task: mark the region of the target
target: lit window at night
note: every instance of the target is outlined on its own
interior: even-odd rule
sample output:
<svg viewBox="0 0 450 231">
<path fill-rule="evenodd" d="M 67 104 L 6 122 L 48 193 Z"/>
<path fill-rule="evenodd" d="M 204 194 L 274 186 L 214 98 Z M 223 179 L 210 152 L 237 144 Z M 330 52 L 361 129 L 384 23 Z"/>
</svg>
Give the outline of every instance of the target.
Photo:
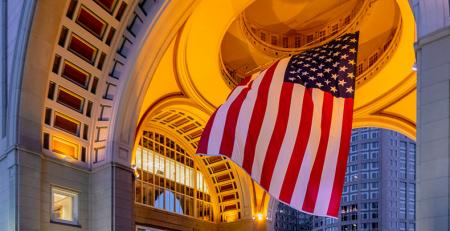
<svg viewBox="0 0 450 231">
<path fill-rule="evenodd" d="M 78 193 L 60 188 L 52 187 L 51 192 L 52 190 L 52 212 L 51 217 L 52 221 L 73 224 L 78 224 Z"/>
<path fill-rule="evenodd" d="M 140 144 L 136 150 L 136 165 L 138 177 L 136 181 L 136 203 L 164 210 L 175 213 L 191 216 L 207 221 L 213 221 L 213 213 L 211 199 L 203 174 L 197 169 L 192 158 L 186 152 L 183 148 L 170 139 L 160 134 L 151 132 L 144 132 Z M 194 211 L 194 205 L 197 207 Z"/>
</svg>

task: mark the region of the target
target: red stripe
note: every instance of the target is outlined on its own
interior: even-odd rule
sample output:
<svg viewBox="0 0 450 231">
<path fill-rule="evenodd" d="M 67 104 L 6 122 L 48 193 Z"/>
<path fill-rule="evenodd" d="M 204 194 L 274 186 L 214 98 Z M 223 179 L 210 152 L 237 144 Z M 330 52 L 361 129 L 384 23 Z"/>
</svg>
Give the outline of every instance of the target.
<svg viewBox="0 0 450 231">
<path fill-rule="evenodd" d="M 237 122 L 241 107 L 249 91 L 253 87 L 253 82 L 251 82 L 249 87 L 243 89 L 234 101 L 233 101 L 228 110 L 225 124 L 224 129 L 224 133 L 222 139 L 220 150 L 220 153 L 227 156 L 227 157 L 231 158 L 233 151 Z"/>
<path fill-rule="evenodd" d="M 208 146 L 209 139 L 212 126 L 213 122 L 214 124 L 214 119 L 217 111 L 217 109 L 211 116 L 209 120 L 202 133 L 196 153 L 203 154 L 207 154 Z"/>
<path fill-rule="evenodd" d="M 308 142 L 310 135 L 314 104 L 312 98 L 312 89 L 310 88 L 305 90 L 303 98 L 301 118 L 297 135 L 294 148 L 287 168 L 285 176 L 280 193 L 279 199 L 289 204 L 290 204 L 292 196 L 300 170 L 304 155 Z"/>
<path fill-rule="evenodd" d="M 341 138 L 335 177 L 332 191 L 328 209 L 327 214 L 331 216 L 337 217 L 338 216 L 341 198 L 344 181 L 347 161 L 350 144 L 350 140 L 352 127 L 353 105 L 353 100 L 354 99 L 350 98 L 345 99 L 344 108 L 342 131 Z"/>
<path fill-rule="evenodd" d="M 247 85 L 248 85 L 248 83 L 252 81 L 252 76 L 248 76 L 246 77 L 231 91 L 227 97 L 226 101 L 228 101 L 230 97 L 233 93 L 235 91 L 239 88 L 241 88 Z"/>
<path fill-rule="evenodd" d="M 267 104 L 269 89 L 273 78 L 274 72 L 278 64 L 278 60 L 268 69 L 262 80 L 258 90 L 255 103 L 250 121 L 248 134 L 246 139 L 243 163 L 242 167 L 247 171 L 247 173 L 251 174 L 254 159 L 257 140 L 259 136 L 265 113 Z"/>
<path fill-rule="evenodd" d="M 269 144 L 264 161 L 261 173 L 260 185 L 268 191 L 270 187 L 270 184 L 275 166 L 285 135 L 288 122 L 294 84 L 292 83 L 284 83 L 281 90 L 281 94 L 279 100 L 279 105 L 278 112 L 275 125 Z"/>
<path fill-rule="evenodd" d="M 323 104 L 322 108 L 321 129 L 321 134 L 318 148 L 311 173 L 307 188 L 303 205 L 303 210 L 309 212 L 314 212 L 314 209 L 316 202 L 320 184 L 321 177 L 325 160 L 328 143 L 331 124 L 333 108 L 333 101 L 334 97 L 328 92 L 324 92 Z"/>
<path fill-rule="evenodd" d="M 252 76 L 251 75 L 246 77 L 236 86 L 244 86 L 248 84 L 252 79 Z"/>
</svg>

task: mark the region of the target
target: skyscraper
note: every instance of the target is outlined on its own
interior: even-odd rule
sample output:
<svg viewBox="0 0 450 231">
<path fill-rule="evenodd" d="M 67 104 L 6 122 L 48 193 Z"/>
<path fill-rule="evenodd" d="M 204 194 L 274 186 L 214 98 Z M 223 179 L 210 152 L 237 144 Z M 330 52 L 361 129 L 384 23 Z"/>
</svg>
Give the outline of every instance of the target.
<svg viewBox="0 0 450 231">
<path fill-rule="evenodd" d="M 353 130 L 344 187 L 342 197 L 340 219 L 314 217 L 313 226 L 314 231 L 380 230 L 387 231 L 393 230 L 410 231 L 415 231 L 415 168 L 416 162 L 415 158 L 416 146 L 414 141 L 396 132 L 377 128 L 362 128 Z"/>
<path fill-rule="evenodd" d="M 310 215 L 301 212 L 283 203 L 277 203 L 277 210 L 275 213 L 274 225 L 274 229 L 278 231 L 310 231 L 313 226 L 312 222 L 314 217 Z"/>
</svg>

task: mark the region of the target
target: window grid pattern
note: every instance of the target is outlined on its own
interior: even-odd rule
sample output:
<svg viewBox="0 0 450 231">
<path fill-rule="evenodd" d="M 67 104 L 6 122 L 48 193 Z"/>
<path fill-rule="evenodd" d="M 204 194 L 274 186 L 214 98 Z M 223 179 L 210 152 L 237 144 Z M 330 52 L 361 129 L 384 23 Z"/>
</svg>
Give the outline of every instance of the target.
<svg viewBox="0 0 450 231">
<path fill-rule="evenodd" d="M 382 230 L 406 230 L 411 231 L 415 230 L 414 220 L 415 216 L 415 159 L 416 147 L 413 141 L 402 135 L 392 131 L 376 128 L 361 128 L 352 130 L 351 144 L 342 196 L 340 217 L 335 224 L 326 224 L 323 218 L 314 218 L 313 231 L 336 230 L 369 230 L 373 231 Z"/>
<path fill-rule="evenodd" d="M 242 215 L 240 202 L 241 198 L 240 189 L 238 186 L 236 175 L 232 167 L 232 162 L 223 157 L 219 156 L 205 156 L 201 157 L 197 157 L 202 161 L 208 172 L 208 176 L 211 180 L 214 186 L 214 190 L 217 195 L 218 204 L 217 221 L 224 222 L 233 222 L 240 219 Z M 199 139 L 203 129 L 203 125 L 192 114 L 174 109 L 167 110 L 156 110 L 153 116 L 149 117 L 151 122 L 156 124 L 154 126 L 162 126 L 166 129 L 171 130 L 175 134 L 179 135 L 186 142 L 187 146 L 190 150 L 194 150 L 197 148 Z"/>
<path fill-rule="evenodd" d="M 172 140 L 161 134 L 149 131 L 144 131 L 140 141 L 139 146 L 136 151 L 136 165 L 138 177 L 135 183 L 135 203 L 193 217 L 206 221 L 214 222 L 214 217 L 213 206 L 207 184 L 204 177 L 186 151 Z"/>
</svg>

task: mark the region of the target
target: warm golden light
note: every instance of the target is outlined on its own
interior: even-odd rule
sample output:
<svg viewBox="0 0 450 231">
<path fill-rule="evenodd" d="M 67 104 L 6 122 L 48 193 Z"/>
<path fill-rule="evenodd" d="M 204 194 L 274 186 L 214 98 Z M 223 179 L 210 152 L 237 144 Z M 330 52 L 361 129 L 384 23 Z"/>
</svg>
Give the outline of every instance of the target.
<svg viewBox="0 0 450 231">
<path fill-rule="evenodd" d="M 77 159 L 78 155 L 78 145 L 76 144 L 61 138 L 54 136 L 53 137 L 52 142 L 53 146 L 52 151 L 56 153 L 61 154 L 64 156 L 74 158 L 72 159 Z"/>
<path fill-rule="evenodd" d="M 237 219 L 237 214 L 234 212 L 230 212 L 224 215 L 224 221 L 227 222 L 235 222 Z"/>
<path fill-rule="evenodd" d="M 256 220 L 261 221 L 263 220 L 263 214 L 261 213 L 257 213 L 256 216 Z"/>
</svg>

